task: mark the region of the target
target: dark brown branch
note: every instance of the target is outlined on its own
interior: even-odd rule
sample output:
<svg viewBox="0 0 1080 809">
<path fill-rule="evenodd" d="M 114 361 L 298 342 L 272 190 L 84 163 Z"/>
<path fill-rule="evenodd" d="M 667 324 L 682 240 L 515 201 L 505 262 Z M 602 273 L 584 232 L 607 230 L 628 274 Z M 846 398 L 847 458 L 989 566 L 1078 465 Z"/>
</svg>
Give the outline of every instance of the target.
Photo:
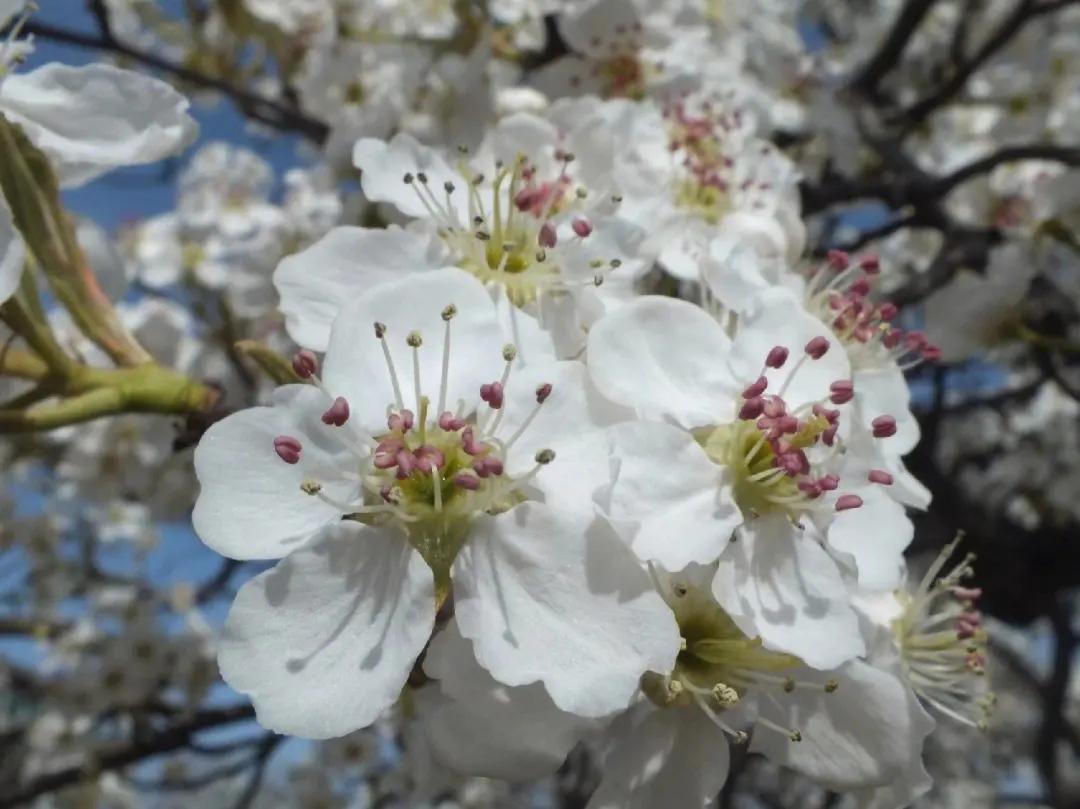
<svg viewBox="0 0 1080 809">
<path fill-rule="evenodd" d="M 910 129 L 917 126 L 937 109 L 962 91 L 971 77 L 989 60 L 1008 45 L 1028 23 L 1037 18 L 1057 11 L 1077 2 L 1077 0 L 1058 0 L 1054 2 L 1038 3 L 1034 0 L 1019 0 L 1009 14 L 979 48 L 971 59 L 955 67 L 947 79 L 936 89 L 901 113 L 899 121 Z"/>
<path fill-rule="evenodd" d="M 39 776 L 22 785 L 5 785 L 0 794 L 0 809 L 9 809 L 30 803 L 37 797 L 72 786 L 98 773 L 114 770 L 183 748 L 198 732 L 254 719 L 254 708 L 246 704 L 227 708 L 204 710 L 188 719 L 129 744 L 98 752 L 94 760 L 85 766 L 70 766 Z"/>
<path fill-rule="evenodd" d="M 888 35 L 872 58 L 861 69 L 851 83 L 851 89 L 874 102 L 878 100 L 878 86 L 888 72 L 898 64 L 908 43 L 925 16 L 934 4 L 936 0 L 907 0 L 894 22 Z"/>
<path fill-rule="evenodd" d="M 1005 147 L 985 157 L 975 161 L 933 182 L 928 192 L 936 196 L 942 196 L 953 188 L 977 176 L 988 173 L 998 166 L 1006 163 L 1027 160 L 1042 160 L 1058 162 L 1071 166 L 1080 165 L 1080 147 L 1057 146 L 1048 144 L 1032 144 Z"/>
</svg>

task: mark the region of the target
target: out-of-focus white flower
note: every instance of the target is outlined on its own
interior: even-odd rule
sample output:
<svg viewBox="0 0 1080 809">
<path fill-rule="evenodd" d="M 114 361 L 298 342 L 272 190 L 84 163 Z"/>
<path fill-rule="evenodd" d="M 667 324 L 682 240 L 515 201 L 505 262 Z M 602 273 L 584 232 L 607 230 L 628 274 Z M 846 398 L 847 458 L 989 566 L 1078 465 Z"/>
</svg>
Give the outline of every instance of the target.
<svg viewBox="0 0 1080 809">
<path fill-rule="evenodd" d="M 406 230 L 339 228 L 308 250 L 284 261 L 274 273 L 290 335 L 300 344 L 318 351 L 325 347 L 330 323 L 340 306 L 368 286 L 406 270 L 425 272 L 451 264 L 474 275 L 491 290 L 507 328 L 526 363 L 554 355 L 575 356 L 583 346 L 584 331 L 608 302 L 628 295 L 634 278 L 648 266 L 638 255 L 641 231 L 620 218 L 618 196 L 612 186 L 610 142 L 607 133 L 596 133 L 592 117 L 575 115 L 565 107 L 555 107 L 550 115 L 573 120 L 573 126 L 522 113 L 500 120 L 474 158 L 459 155 L 457 162 L 401 133 L 388 142 L 362 138 L 354 153 L 366 197 L 391 204 L 401 213 L 420 221 Z"/>
<path fill-rule="evenodd" d="M 138 73 L 99 63 L 73 67 L 53 62 L 26 74 L 12 73 L 13 64 L 23 59 L 30 45 L 16 40 L 22 26 L 18 20 L 0 47 L 0 110 L 8 120 L 19 125 L 34 144 L 49 156 L 64 187 L 82 184 L 110 170 L 122 166 L 154 162 L 181 150 L 195 138 L 197 126 L 187 113 L 188 101 L 167 83 Z M 22 21 L 29 13 L 29 5 L 17 2 L 4 9 L 4 21 L 19 13 Z"/>
<path fill-rule="evenodd" d="M 785 257 L 789 266 L 795 264 L 802 252 L 805 236 L 799 215 L 798 172 L 793 163 L 771 144 L 755 136 L 740 110 L 730 110 L 706 97 L 694 95 L 666 105 L 610 103 L 599 108 L 614 131 L 624 133 L 615 161 L 615 175 L 624 198 L 620 214 L 646 230 L 646 249 L 658 257 L 663 268 L 680 280 L 698 281 L 710 244 L 723 226 L 738 239 L 767 244 L 770 253 Z"/>
<path fill-rule="evenodd" d="M 927 335 L 941 350 L 941 358 L 948 362 L 958 362 L 978 355 L 1008 339 L 1010 330 L 1015 325 L 1035 270 L 1034 261 L 1021 244 L 1008 243 L 992 249 L 984 275 L 979 275 L 965 269 L 957 273 L 950 282 L 930 295 L 924 303 Z"/>
</svg>

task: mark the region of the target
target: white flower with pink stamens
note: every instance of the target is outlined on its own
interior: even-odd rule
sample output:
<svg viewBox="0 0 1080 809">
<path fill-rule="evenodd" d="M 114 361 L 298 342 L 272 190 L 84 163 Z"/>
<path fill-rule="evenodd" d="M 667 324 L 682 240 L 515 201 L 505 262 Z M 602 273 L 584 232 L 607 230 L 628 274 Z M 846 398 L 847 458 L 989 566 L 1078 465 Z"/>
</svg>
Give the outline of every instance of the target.
<svg viewBox="0 0 1080 809">
<path fill-rule="evenodd" d="M 720 228 L 754 241 L 767 243 L 770 250 L 792 261 L 802 252 L 806 234 L 799 215 L 798 170 L 790 160 L 773 145 L 754 135 L 750 118 L 724 101 L 696 95 L 666 103 L 625 106 L 611 102 L 604 109 L 621 131 L 632 133 L 619 145 L 619 179 L 624 198 L 621 214 L 647 231 L 645 249 L 653 251 L 666 271 L 681 280 L 698 282 L 712 242 Z"/>
<path fill-rule="evenodd" d="M 235 688 L 251 695 L 264 725 L 310 738 L 340 735 L 371 723 L 394 700 L 433 629 L 436 611 L 451 595 L 458 624 L 484 667 L 504 685 L 541 682 L 559 708 L 586 716 L 604 715 L 627 705 L 644 670 L 675 658 L 678 634 L 641 566 L 606 523 L 593 515 L 585 475 L 590 463 L 607 465 L 606 452 L 593 434 L 605 413 L 587 397 L 585 370 L 579 362 L 555 362 L 516 368 L 489 294 L 478 281 L 458 269 L 429 272 L 420 287 L 410 277 L 377 286 L 342 309 L 332 329 L 321 377 L 313 353 L 298 354 L 293 368 L 311 383 L 280 388 L 272 406 L 238 412 L 212 427 L 199 445 L 194 463 L 202 488 L 193 516 L 197 532 L 207 544 L 231 558 L 286 558 L 241 589 L 227 622 L 220 654 L 222 674 Z M 564 452 L 571 463 L 552 476 L 546 468 Z"/>
<path fill-rule="evenodd" d="M 538 70 L 533 82 L 550 97 L 584 95 L 637 100 L 687 91 L 696 87 L 710 62 L 726 62 L 710 39 L 708 29 L 702 25 L 686 25 L 685 17 L 666 5 L 646 0 L 578 0 L 567 5 L 557 19 L 558 31 L 570 52 Z M 689 60 L 683 55 L 693 51 L 697 58 Z"/>
<path fill-rule="evenodd" d="M 603 736 L 604 777 L 589 807 L 702 807 L 720 791 L 728 775 L 729 742 L 740 743 L 833 789 L 870 789 L 892 784 L 913 758 L 918 759 L 926 728 L 908 700 L 910 693 L 895 674 L 854 660 L 827 672 L 810 669 L 797 656 L 768 649 L 759 638 L 746 635 L 711 596 L 709 568 L 692 566 L 676 576 L 657 571 L 654 583 L 678 623 L 683 645 L 673 667 L 644 674 L 638 700 L 610 724 Z M 577 740 L 601 728 L 559 710 L 536 688 L 504 688 L 483 675 L 452 621 L 429 648 L 424 670 L 439 681 L 440 695 L 433 695 L 421 720 L 434 756 L 458 771 L 516 780 L 536 778 L 554 770 Z M 530 727 L 530 733 L 506 732 L 506 728 Z"/>
<path fill-rule="evenodd" d="M 340 305 L 373 284 L 407 272 L 417 273 L 453 265 L 475 276 L 489 289 L 498 304 L 503 321 L 525 361 L 577 354 L 583 346 L 584 330 L 611 297 L 626 297 L 629 285 L 648 265 L 636 256 L 643 232 L 618 216 L 619 196 L 611 181 L 610 156 L 590 119 L 557 107 L 547 119 L 524 113 L 508 116 L 493 129 L 475 156 L 462 153 L 450 157 L 401 132 L 389 141 L 364 138 L 357 143 L 353 159 L 362 172 L 362 187 L 368 199 L 393 205 L 401 215 L 417 220 L 409 229 L 338 228 L 310 248 L 283 261 L 274 275 L 290 333 L 302 346 L 324 349 L 334 314 Z"/>
<path fill-rule="evenodd" d="M 930 502 L 930 492 L 904 468 L 902 456 L 913 450 L 919 439 L 919 424 L 910 409 L 910 393 L 903 372 L 924 362 L 938 360 L 941 352 L 919 331 L 905 331 L 894 324 L 899 308 L 875 295 L 881 269 L 879 257 L 871 252 L 855 258 L 840 250 L 830 251 L 826 259 L 803 272 L 793 270 L 795 264 L 778 257 L 763 238 L 736 245 L 729 235 L 713 240 L 703 273 L 703 295 L 706 307 L 723 323 L 728 317 L 750 313 L 763 290 L 774 285 L 784 286 L 802 297 L 805 309 L 827 326 L 847 354 L 851 367 L 853 426 L 850 442 L 865 463 L 862 475 L 888 486 L 893 498 L 906 505 L 925 508 Z M 874 442 L 881 429 L 874 423 L 887 412 L 896 426 L 889 442 Z"/>
<path fill-rule="evenodd" d="M 743 324 L 733 342 L 711 316 L 688 302 L 645 296 L 604 318 L 590 333 L 588 355 L 590 376 L 604 396 L 633 408 L 640 420 L 611 428 L 612 484 L 597 500 L 642 557 L 675 572 L 690 564 L 720 562 L 713 589 L 717 599 L 744 631 L 819 668 L 834 666 L 863 652 L 844 574 L 852 564 L 862 585 L 878 589 L 896 586 L 903 568 L 902 551 L 911 540 L 912 528 L 901 507 L 882 490 L 882 475 L 850 474 L 851 366 L 827 329 L 787 293 L 775 289 Z M 889 414 L 879 414 L 878 440 L 889 440 L 895 427 Z"/>
</svg>

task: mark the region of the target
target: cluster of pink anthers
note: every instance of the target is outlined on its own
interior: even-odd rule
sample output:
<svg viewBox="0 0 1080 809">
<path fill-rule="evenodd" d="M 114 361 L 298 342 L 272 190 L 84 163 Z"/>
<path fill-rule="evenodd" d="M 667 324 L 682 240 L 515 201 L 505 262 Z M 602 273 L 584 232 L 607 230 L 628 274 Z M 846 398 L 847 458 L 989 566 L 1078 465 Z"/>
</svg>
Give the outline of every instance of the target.
<svg viewBox="0 0 1080 809">
<path fill-rule="evenodd" d="M 790 352 L 786 346 L 775 346 L 768 352 L 758 378 L 743 390 L 738 418 L 745 422 L 753 422 L 759 435 L 745 458 L 747 465 L 753 464 L 760 450 L 767 445 L 772 453 L 771 468 L 754 472 L 750 479 L 766 485 L 778 482 L 785 476 L 793 480 L 801 498 L 813 500 L 838 489 L 841 479 L 834 473 L 816 474 L 805 449 L 820 443 L 834 451 L 839 448 L 840 411 L 825 404 L 843 405 L 854 397 L 854 384 L 850 379 L 831 382 L 827 398 L 790 410 L 783 396 L 804 361 L 821 359 L 827 352 L 831 343 L 824 337 L 819 335 L 808 342 L 801 357 L 778 392 L 768 393 L 767 369 L 780 369 L 786 364 Z M 881 415 L 872 420 L 872 435 L 879 439 L 887 438 L 897 433 L 896 419 L 889 415 Z M 842 494 L 835 501 L 835 510 L 844 511 L 860 507 L 863 501 L 857 494 Z M 892 475 L 883 470 L 873 469 L 868 474 L 869 481 L 881 485 L 892 485 Z M 831 451 L 824 461 L 832 457 Z"/>
</svg>

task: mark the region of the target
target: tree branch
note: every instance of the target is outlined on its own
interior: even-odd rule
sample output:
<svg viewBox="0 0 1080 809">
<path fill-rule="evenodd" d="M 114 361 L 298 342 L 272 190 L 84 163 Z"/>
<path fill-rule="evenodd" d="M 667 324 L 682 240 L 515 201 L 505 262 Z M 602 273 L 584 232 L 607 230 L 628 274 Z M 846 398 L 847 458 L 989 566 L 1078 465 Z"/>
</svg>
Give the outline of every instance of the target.
<svg viewBox="0 0 1080 809">
<path fill-rule="evenodd" d="M 879 49 L 857 74 L 850 86 L 856 92 L 875 102 L 879 100 L 878 86 L 888 72 L 899 62 L 908 43 L 925 16 L 937 0 L 907 0 L 897 17 L 888 35 L 883 41 Z"/>
<path fill-rule="evenodd" d="M 22 785 L 6 785 L 6 791 L 0 788 L 0 809 L 9 809 L 31 802 L 37 797 L 75 785 L 100 773 L 114 770 L 183 748 L 199 732 L 254 719 L 254 707 L 245 704 L 219 709 L 205 710 L 184 721 L 129 744 L 98 753 L 95 760 L 83 766 L 72 766 L 39 776 Z"/>
<path fill-rule="evenodd" d="M 234 85 L 224 79 L 206 74 L 171 62 L 155 54 L 138 50 L 116 39 L 109 28 L 94 36 L 31 20 L 24 28 L 26 33 L 42 39 L 102 51 L 119 56 L 194 86 L 218 91 L 229 97 L 246 116 L 282 131 L 295 132 L 317 143 L 325 142 L 330 129 L 325 123 L 308 117 L 294 107 L 266 98 Z"/>
<path fill-rule="evenodd" d="M 1059 0 L 1040 4 L 1033 0 L 1019 0 L 1010 13 L 987 39 L 971 59 L 956 66 L 949 78 L 936 89 L 901 113 L 898 120 L 910 129 L 916 127 L 939 107 L 963 90 L 971 76 L 996 54 L 1010 43 L 1028 23 L 1037 18 L 1057 11 L 1077 2 L 1077 0 Z"/>
</svg>

